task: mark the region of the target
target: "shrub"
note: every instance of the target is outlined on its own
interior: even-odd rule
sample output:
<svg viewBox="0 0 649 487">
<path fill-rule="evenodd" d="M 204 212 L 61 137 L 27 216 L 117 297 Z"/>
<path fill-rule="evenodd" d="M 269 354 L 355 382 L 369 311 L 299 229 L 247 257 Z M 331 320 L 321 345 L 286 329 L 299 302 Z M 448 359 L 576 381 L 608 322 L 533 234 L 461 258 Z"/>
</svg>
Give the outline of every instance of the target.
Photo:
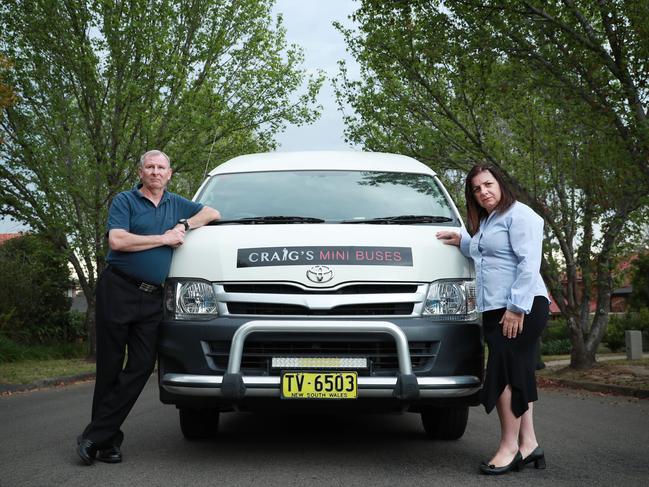
<svg viewBox="0 0 649 487">
<path fill-rule="evenodd" d="M 649 343 L 649 308 L 642 308 L 636 312 L 629 312 L 624 315 L 617 315 L 610 317 L 606 332 L 602 341 L 606 344 L 611 351 L 619 351 L 625 349 L 625 330 L 637 330 L 642 332 L 643 340 L 643 349 L 647 350 Z"/>
<path fill-rule="evenodd" d="M 566 338 L 560 339 L 554 339 L 541 342 L 541 355 L 561 355 L 570 354 L 572 348 L 570 340 Z"/>
<path fill-rule="evenodd" d="M 25 353 L 24 347 L 21 346 L 0 333 L 0 363 L 7 362 L 14 362 L 19 361 L 24 359 Z"/>
<path fill-rule="evenodd" d="M 623 317 L 615 316 L 611 316 L 608 323 L 604 336 L 602 340 L 611 351 L 612 352 L 617 352 L 625 348 L 625 320 Z"/>
<path fill-rule="evenodd" d="M 639 330 L 645 332 L 649 332 L 649 308 L 645 307 L 636 312 L 630 312 L 628 317 L 628 321 L 629 325 L 626 329 L 632 329 Z"/>
<path fill-rule="evenodd" d="M 68 331 L 66 339 L 69 341 L 79 341 L 79 339 L 85 339 L 86 336 L 85 313 L 77 310 L 70 310 L 68 314 Z"/>
<path fill-rule="evenodd" d="M 542 334 L 542 339 L 545 341 L 569 339 L 569 332 L 566 320 L 562 318 L 552 319 L 548 324 Z"/>
<path fill-rule="evenodd" d="M 85 357 L 87 351 L 84 343 L 64 343 L 29 345 L 19 343 L 14 341 L 0 333 L 0 363 L 7 362 L 17 362 L 25 360 L 45 360 L 62 359 L 81 358 Z"/>
<path fill-rule="evenodd" d="M 70 272 L 67 266 L 66 257 L 56 250 L 48 240 L 38 234 L 27 234 L 6 242 L 0 246 L 0 290 L 0 331 L 11 340 L 26 343 L 43 343 L 63 340 L 68 326 L 68 313 L 70 302 L 67 293 L 70 283 Z"/>
</svg>

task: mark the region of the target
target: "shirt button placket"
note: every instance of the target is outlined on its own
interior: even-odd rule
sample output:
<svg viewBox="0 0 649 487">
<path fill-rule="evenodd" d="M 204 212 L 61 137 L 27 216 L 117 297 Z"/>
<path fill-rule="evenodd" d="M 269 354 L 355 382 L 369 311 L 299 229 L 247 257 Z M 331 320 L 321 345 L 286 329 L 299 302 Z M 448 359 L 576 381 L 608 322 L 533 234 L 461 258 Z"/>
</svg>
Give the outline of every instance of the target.
<svg viewBox="0 0 649 487">
<path fill-rule="evenodd" d="M 478 269 L 477 276 L 477 287 L 479 291 L 478 296 L 478 309 L 484 309 L 484 288 L 483 284 L 484 280 L 483 275 L 483 266 L 482 247 L 481 242 L 483 235 L 482 224 L 478 234 L 478 244 L 477 246 L 480 257 L 479 261 L 475 262 Z"/>
</svg>

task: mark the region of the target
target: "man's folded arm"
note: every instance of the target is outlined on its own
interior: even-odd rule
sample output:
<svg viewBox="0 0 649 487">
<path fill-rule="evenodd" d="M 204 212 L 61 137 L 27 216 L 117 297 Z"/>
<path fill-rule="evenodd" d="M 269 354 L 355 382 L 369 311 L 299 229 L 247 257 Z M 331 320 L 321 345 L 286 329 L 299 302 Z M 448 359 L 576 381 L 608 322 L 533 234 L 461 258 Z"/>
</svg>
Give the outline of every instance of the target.
<svg viewBox="0 0 649 487">
<path fill-rule="evenodd" d="M 111 229 L 108 234 L 108 240 L 111 250 L 125 252 L 136 252 L 167 245 L 173 247 L 175 247 L 183 241 L 185 232 L 175 228 L 167 231 L 161 235 L 139 235 L 131 233 L 123 229 Z"/>
</svg>

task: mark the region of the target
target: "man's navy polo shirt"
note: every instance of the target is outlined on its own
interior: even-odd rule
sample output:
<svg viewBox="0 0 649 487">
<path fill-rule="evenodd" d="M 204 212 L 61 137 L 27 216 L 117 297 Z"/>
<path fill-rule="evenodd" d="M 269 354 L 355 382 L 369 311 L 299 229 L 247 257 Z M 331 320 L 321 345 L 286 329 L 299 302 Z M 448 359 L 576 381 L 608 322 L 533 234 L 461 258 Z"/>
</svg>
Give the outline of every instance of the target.
<svg viewBox="0 0 649 487">
<path fill-rule="evenodd" d="M 122 229 L 137 235 L 161 235 L 176 225 L 179 219 L 189 218 L 202 209 L 203 205 L 189 200 L 171 192 L 165 191 L 161 200 L 157 207 L 139 191 L 141 184 L 132 190 L 119 193 L 113 200 L 109 212 L 108 218 L 107 231 L 114 229 Z M 173 252 L 173 248 L 168 246 L 161 246 L 142 251 L 126 252 L 110 250 L 107 257 L 107 262 L 132 276 L 153 284 L 162 284 L 166 278 L 169 271 Z"/>
</svg>

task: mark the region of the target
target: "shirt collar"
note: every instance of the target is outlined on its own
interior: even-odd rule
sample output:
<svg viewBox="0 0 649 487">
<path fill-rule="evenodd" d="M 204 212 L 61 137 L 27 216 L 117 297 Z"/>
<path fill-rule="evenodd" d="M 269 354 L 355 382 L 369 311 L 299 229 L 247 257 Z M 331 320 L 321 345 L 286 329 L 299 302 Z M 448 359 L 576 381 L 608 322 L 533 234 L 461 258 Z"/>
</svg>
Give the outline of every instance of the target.
<svg viewBox="0 0 649 487">
<path fill-rule="evenodd" d="M 148 201 L 149 201 L 140 191 L 143 186 L 144 185 L 140 182 L 133 186 L 132 191 L 134 193 L 139 197 Z M 159 204 L 161 204 L 167 200 L 169 199 L 168 191 L 165 188 L 161 199 Z"/>
</svg>

